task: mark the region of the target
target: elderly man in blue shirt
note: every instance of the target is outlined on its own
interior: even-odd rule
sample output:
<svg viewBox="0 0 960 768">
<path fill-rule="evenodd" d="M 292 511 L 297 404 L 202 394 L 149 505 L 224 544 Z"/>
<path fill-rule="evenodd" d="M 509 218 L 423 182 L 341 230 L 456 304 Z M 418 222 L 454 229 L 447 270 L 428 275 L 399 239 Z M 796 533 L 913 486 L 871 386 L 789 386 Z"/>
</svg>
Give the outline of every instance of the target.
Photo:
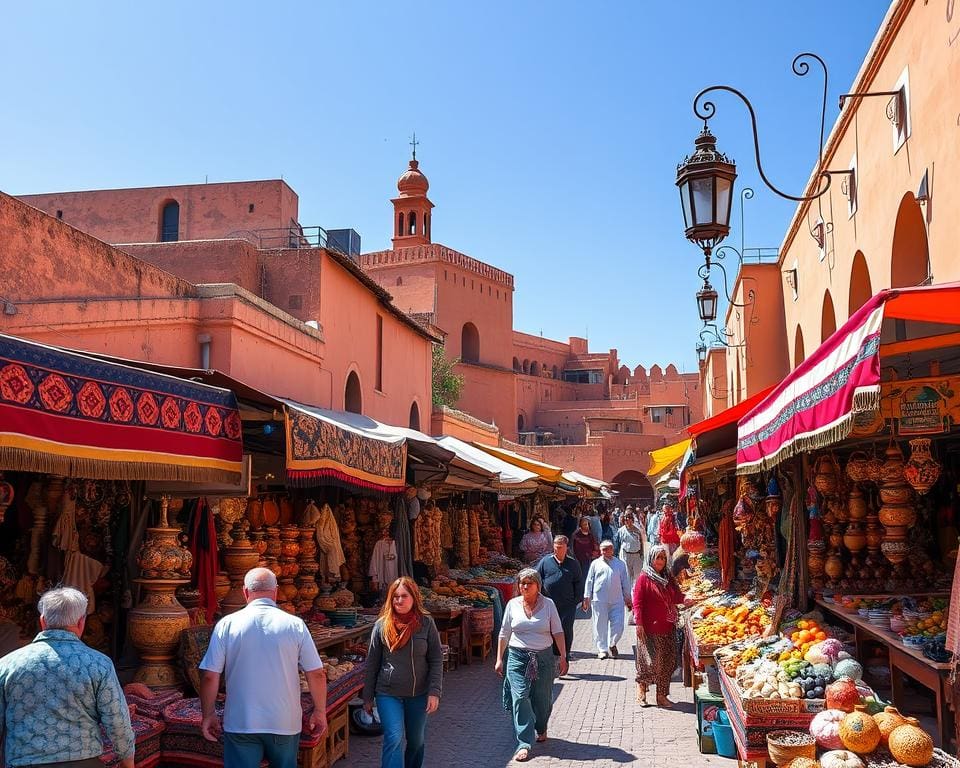
<svg viewBox="0 0 960 768">
<path fill-rule="evenodd" d="M 585 581 L 582 607 L 585 612 L 592 609 L 594 637 L 599 659 L 605 659 L 610 656 L 619 657 L 617 643 L 624 633 L 625 617 L 625 608 L 632 606 L 632 588 L 624 561 L 614 557 L 614 546 L 611 540 L 603 540 L 600 545 L 601 556 L 591 562 Z"/>
<path fill-rule="evenodd" d="M 125 699 L 111 660 L 103 654 L 88 647 L 81 640 L 86 620 L 88 601 L 84 594 L 70 586 L 47 591 L 40 599 L 39 606 L 41 631 L 29 645 L 8 654 L 0 660 L 0 729 L 5 737 L 5 764 L 12 767 L 51 764 L 73 768 L 103 768 L 99 758 L 103 751 L 101 725 L 110 740 L 123 768 L 134 768 L 135 740 Z"/>
</svg>

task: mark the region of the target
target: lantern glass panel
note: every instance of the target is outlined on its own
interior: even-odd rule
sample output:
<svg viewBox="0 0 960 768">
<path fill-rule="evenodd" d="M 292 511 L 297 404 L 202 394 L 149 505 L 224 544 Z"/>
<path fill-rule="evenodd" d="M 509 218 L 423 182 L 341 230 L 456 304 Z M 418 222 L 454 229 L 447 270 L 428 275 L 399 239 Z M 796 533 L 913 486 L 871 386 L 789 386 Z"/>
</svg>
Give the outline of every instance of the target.
<svg viewBox="0 0 960 768">
<path fill-rule="evenodd" d="M 684 220 L 685 229 L 689 229 L 693 224 L 693 219 L 690 202 L 690 198 L 689 181 L 684 181 L 680 187 L 680 195 Z"/>
<path fill-rule="evenodd" d="M 712 177 L 703 177 L 690 180 L 690 185 L 693 199 L 694 219 L 696 225 L 710 224 L 714 221 L 713 217 L 714 213 L 713 196 L 714 189 Z"/>
<path fill-rule="evenodd" d="M 716 178 L 717 192 L 717 215 L 716 222 L 724 226 L 729 225 L 730 205 L 733 185 L 731 180 L 719 176 Z"/>
</svg>

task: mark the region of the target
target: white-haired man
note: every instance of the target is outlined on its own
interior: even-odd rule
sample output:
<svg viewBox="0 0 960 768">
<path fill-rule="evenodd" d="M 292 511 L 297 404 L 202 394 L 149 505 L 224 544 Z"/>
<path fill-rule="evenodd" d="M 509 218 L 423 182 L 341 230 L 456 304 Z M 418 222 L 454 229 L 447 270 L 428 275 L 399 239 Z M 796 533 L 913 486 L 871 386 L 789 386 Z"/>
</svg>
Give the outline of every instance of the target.
<svg viewBox="0 0 960 768">
<path fill-rule="evenodd" d="M 592 561 L 585 579 L 584 592 L 582 607 L 585 613 L 592 608 L 593 628 L 598 658 L 605 659 L 609 656 L 618 657 L 617 643 L 624 633 L 625 608 L 632 606 L 632 593 L 626 566 L 623 561 L 614 557 L 614 546 L 611 540 L 603 540 L 600 545 L 600 556 Z"/>
<path fill-rule="evenodd" d="M 224 739 L 224 764 L 232 768 L 257 768 L 265 758 L 272 768 L 296 768 L 302 722 L 299 669 L 304 671 L 314 706 L 308 725 L 312 735 L 326 731 L 326 676 L 314 642 L 304 622 L 277 607 L 277 579 L 267 568 L 254 568 L 245 575 L 243 592 L 247 605 L 241 610 L 222 618 L 214 628 L 208 650 L 199 666 L 202 671 L 201 685 L 202 735 L 214 742 L 222 731 Z M 214 708 L 222 674 L 226 676 L 226 700 L 222 726 Z"/>
<path fill-rule="evenodd" d="M 135 739 L 128 710 L 113 664 L 109 658 L 85 645 L 80 639 L 84 630 L 88 601 L 83 593 L 69 586 L 48 590 L 39 601 L 41 631 L 29 645 L 8 654 L 0 660 L 0 735 L 5 735 L 5 765 L 14 767 L 46 764 L 76 768 L 103 768 L 99 758 L 103 751 L 101 725 L 125 768 L 134 768 Z"/>
</svg>

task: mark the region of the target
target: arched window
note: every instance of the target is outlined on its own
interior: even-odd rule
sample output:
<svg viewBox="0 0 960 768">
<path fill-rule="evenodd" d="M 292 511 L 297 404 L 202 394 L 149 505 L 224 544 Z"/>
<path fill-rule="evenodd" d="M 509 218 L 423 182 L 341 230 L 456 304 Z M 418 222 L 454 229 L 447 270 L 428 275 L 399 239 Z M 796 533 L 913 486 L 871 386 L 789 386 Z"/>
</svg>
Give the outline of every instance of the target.
<svg viewBox="0 0 960 768">
<path fill-rule="evenodd" d="M 514 356 L 513 361 L 513 370 L 516 372 L 521 372 L 522 368 L 521 369 L 521 364 L 518 358 Z"/>
<path fill-rule="evenodd" d="M 480 338 L 479 333 L 475 325 L 470 322 L 466 322 L 462 328 L 461 341 L 461 359 L 466 362 L 479 362 L 480 356 Z"/>
<path fill-rule="evenodd" d="M 831 295 L 828 289 L 824 295 L 822 310 L 821 327 L 821 343 L 833 334 L 836 330 L 836 318 L 835 311 Z"/>
<path fill-rule="evenodd" d="M 179 240 L 179 204 L 175 201 L 169 201 L 163 205 L 161 212 L 160 242 L 175 242 Z"/>
<path fill-rule="evenodd" d="M 408 235 L 414 235 L 417 233 L 416 222 L 416 213 L 411 211 L 408 217 L 409 221 L 408 226 Z"/>
<path fill-rule="evenodd" d="M 798 325 L 795 332 L 794 347 L 794 368 L 798 367 L 805 359 L 804 339 L 801 327 Z"/>
<path fill-rule="evenodd" d="M 555 379 L 559 379 L 559 369 L 557 365 L 552 366 L 552 377 Z"/>
<path fill-rule="evenodd" d="M 403 280 L 402 276 L 398 276 L 396 279 L 396 286 L 402 286 L 403 284 Z"/>
<path fill-rule="evenodd" d="M 431 236 L 431 214 L 426 213 L 424 217 L 424 236 L 429 240 Z"/>
<path fill-rule="evenodd" d="M 852 315 L 872 297 L 873 293 L 869 271 L 863 253 L 857 250 L 854 257 L 851 272 L 851 278 L 848 303 L 848 315 Z"/>
<path fill-rule="evenodd" d="M 530 363 L 528 359 L 523 360 L 522 368 L 522 372 L 525 374 L 529 374 L 530 372 Z"/>
<path fill-rule="evenodd" d="M 535 361 L 530 364 L 530 375 L 536 377 L 540 376 L 540 364 Z"/>
<path fill-rule="evenodd" d="M 524 415 L 520 412 L 517 419 L 517 426 L 518 432 L 524 432 L 525 422 Z"/>
<path fill-rule="evenodd" d="M 362 413 L 362 393 L 359 378 L 355 371 L 351 371 L 347 377 L 344 394 L 344 411 L 360 414 Z"/>
<path fill-rule="evenodd" d="M 398 213 L 398 220 L 397 235 L 401 236 L 405 235 L 405 217 L 403 212 Z"/>
<path fill-rule="evenodd" d="M 409 425 L 408 423 L 409 429 L 420 430 L 420 413 L 418 404 L 414 401 L 411 405 L 409 417 Z"/>
<path fill-rule="evenodd" d="M 891 267 L 891 288 L 916 286 L 928 283 L 931 274 L 927 237 L 922 211 L 913 194 L 908 192 L 901 201 L 897 214 L 893 237 Z"/>
</svg>

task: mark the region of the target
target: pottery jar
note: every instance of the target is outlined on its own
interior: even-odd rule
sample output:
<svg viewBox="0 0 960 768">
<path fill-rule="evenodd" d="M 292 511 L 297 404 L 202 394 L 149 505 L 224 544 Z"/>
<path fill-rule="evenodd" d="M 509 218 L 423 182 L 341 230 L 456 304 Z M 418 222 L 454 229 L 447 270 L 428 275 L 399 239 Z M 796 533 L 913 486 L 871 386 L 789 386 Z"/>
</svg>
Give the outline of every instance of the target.
<svg viewBox="0 0 960 768">
<path fill-rule="evenodd" d="M 814 484 L 816 488 L 822 495 L 827 496 L 833 495 L 837 491 L 838 485 L 838 480 L 835 466 L 832 458 L 828 455 L 823 455 L 818 459 L 815 470 Z"/>
<path fill-rule="evenodd" d="M 918 438 L 910 441 L 911 455 L 904 467 L 904 477 L 917 493 L 926 494 L 939 478 L 942 466 L 932 456 L 930 450 L 931 441 L 927 438 Z"/>
<path fill-rule="evenodd" d="M 846 474 L 853 482 L 862 482 L 868 480 L 867 472 L 868 458 L 865 453 L 858 451 L 851 454 L 846 467 Z"/>
<path fill-rule="evenodd" d="M 824 565 L 824 572 L 832 579 L 837 579 L 841 577 L 844 569 L 842 560 L 839 554 L 829 554 Z"/>
<path fill-rule="evenodd" d="M 880 475 L 880 480 L 886 484 L 894 484 L 903 482 L 904 460 L 901 452 L 897 446 L 891 443 L 885 452 L 885 460 Z"/>
<path fill-rule="evenodd" d="M 867 505 L 866 500 L 862 492 L 858 489 L 854 488 L 849 495 L 847 507 L 849 517 L 851 520 L 858 521 L 866 517 L 867 513 Z"/>
<path fill-rule="evenodd" d="M 879 511 L 879 520 L 881 524 L 887 527 L 910 527 L 916 522 L 916 513 L 913 507 L 908 504 L 884 504 Z"/>
<path fill-rule="evenodd" d="M 881 486 L 880 491 L 881 501 L 885 504 L 889 504 L 900 505 L 909 503 L 912 499 L 913 493 L 909 485 L 902 483 L 885 484 Z"/>
<path fill-rule="evenodd" d="M 853 522 L 848 525 L 843 537 L 844 546 L 853 553 L 857 553 L 863 550 L 866 545 L 866 536 L 860 524 L 856 522 Z"/>
</svg>

